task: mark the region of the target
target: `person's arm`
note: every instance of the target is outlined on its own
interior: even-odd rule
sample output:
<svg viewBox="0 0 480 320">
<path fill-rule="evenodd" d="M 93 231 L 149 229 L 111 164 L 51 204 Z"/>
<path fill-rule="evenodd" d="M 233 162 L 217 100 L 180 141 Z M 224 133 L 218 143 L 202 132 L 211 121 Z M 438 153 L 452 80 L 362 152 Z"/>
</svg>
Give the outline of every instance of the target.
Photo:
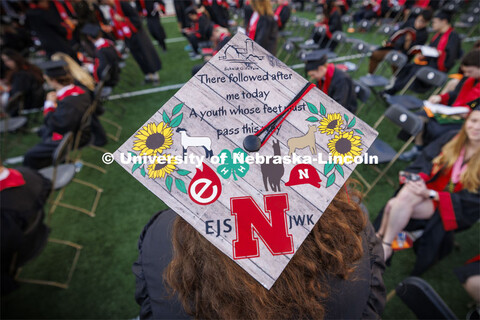
<svg viewBox="0 0 480 320">
<path fill-rule="evenodd" d="M 328 95 L 337 102 L 344 107 L 348 109 L 348 105 L 350 98 L 349 93 L 354 91 L 352 89 L 353 85 L 352 81 L 339 69 L 335 69 L 334 75 L 331 82 Z"/>
<path fill-rule="evenodd" d="M 452 105 L 456 99 L 467 78 L 468 77 L 463 77 L 457 85 L 453 91 L 447 92 L 437 96 L 441 99 L 440 100 L 436 99 L 436 103 L 440 103 L 446 105 Z M 430 102 L 433 102 L 433 98 L 432 101 Z"/>
<path fill-rule="evenodd" d="M 68 97 L 60 101 L 58 101 L 56 109 L 54 112 L 50 112 L 46 114 L 44 122 L 47 127 L 52 131 L 60 134 L 64 134 L 70 131 L 77 129 L 80 123 L 83 113 L 79 110 L 83 107 L 79 104 L 89 105 L 89 98 L 87 93 L 81 95 L 81 101 L 78 97 L 74 100 L 68 98 Z"/>
</svg>

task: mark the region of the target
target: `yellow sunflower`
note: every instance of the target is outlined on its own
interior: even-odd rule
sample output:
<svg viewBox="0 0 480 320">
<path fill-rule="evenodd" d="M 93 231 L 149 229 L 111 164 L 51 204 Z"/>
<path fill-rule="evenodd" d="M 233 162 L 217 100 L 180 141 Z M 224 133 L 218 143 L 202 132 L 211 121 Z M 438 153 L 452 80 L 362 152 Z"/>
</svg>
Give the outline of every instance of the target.
<svg viewBox="0 0 480 320">
<path fill-rule="evenodd" d="M 145 126 L 136 133 L 135 138 L 139 139 L 134 142 L 133 150 L 140 151 L 140 155 L 156 155 L 157 153 L 161 153 L 172 145 L 172 137 L 173 133 L 172 128 L 163 122 L 161 122 L 157 125 L 154 123 L 150 123 Z"/>
<path fill-rule="evenodd" d="M 336 132 L 341 134 L 341 126 L 343 123 L 343 121 L 340 113 L 334 113 L 333 114 L 329 114 L 320 121 L 320 126 L 319 124 L 318 128 L 321 133 L 325 133 L 328 135 L 332 135 Z"/>
<path fill-rule="evenodd" d="M 353 161 L 354 156 L 360 156 L 362 149 L 360 148 L 361 142 L 361 137 L 353 135 L 353 130 L 348 132 L 344 132 L 337 134 L 333 138 L 329 140 L 328 147 L 333 158 L 335 161 L 335 157 L 341 157 L 341 161 L 338 162 L 343 165 L 346 156 L 352 157 L 346 160 Z"/>
<path fill-rule="evenodd" d="M 177 163 L 174 157 L 170 156 L 169 154 L 165 154 L 165 155 L 157 157 L 156 162 L 148 166 L 147 171 L 148 169 L 148 177 L 152 179 L 159 178 L 165 178 L 165 176 L 171 173 L 176 169 L 176 165 Z"/>
</svg>

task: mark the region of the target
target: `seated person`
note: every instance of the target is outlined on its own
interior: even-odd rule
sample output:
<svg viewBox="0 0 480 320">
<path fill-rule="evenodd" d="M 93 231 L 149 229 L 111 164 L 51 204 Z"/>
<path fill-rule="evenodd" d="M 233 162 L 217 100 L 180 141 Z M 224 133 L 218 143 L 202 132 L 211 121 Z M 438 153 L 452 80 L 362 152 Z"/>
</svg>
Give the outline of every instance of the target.
<svg viewBox="0 0 480 320">
<path fill-rule="evenodd" d="M 324 54 L 314 52 L 306 56 L 305 71 L 311 80 L 315 81 L 318 88 L 337 102 L 349 110 L 350 112 L 355 113 L 357 106 L 356 95 L 353 82 L 349 75 L 345 72 L 335 67 L 334 63 L 327 63 L 327 56 Z"/>
<path fill-rule="evenodd" d="M 341 188 L 335 198 L 270 290 L 266 289 L 232 260 L 217 249 L 202 235 L 172 210 L 166 210 L 156 214 L 144 228 L 139 241 L 139 256 L 132 269 L 136 277 L 135 300 L 141 305 L 140 318 L 169 319 L 185 319 L 191 316 L 202 319 L 289 319 L 293 318 L 328 319 L 341 319 L 380 318 L 385 302 L 385 290 L 381 276 L 384 268 L 380 244 L 358 204 L 349 201 L 345 189 Z M 345 301 L 350 301 L 349 307 L 345 308 Z"/>
<path fill-rule="evenodd" d="M 192 68 L 192 77 L 204 66 L 204 64 L 208 61 L 223 48 L 224 45 L 231 39 L 231 35 L 228 29 L 222 27 L 218 25 L 215 25 L 210 40 L 213 44 L 213 48 L 210 48 L 202 50 L 202 54 L 204 54 L 204 63 L 196 65 Z"/>
<path fill-rule="evenodd" d="M 14 96 L 18 93 L 23 93 L 24 95 L 23 105 L 25 109 L 40 108 L 42 107 L 45 93 L 43 87 L 43 76 L 41 71 L 37 66 L 33 65 L 19 53 L 11 49 L 3 49 L 1 55 L 2 61 L 8 69 L 5 76 L 3 83 L 7 88 L 8 98 Z M 20 105 L 12 106 L 13 109 L 9 110 L 11 116 L 17 115 L 20 107 Z"/>
<path fill-rule="evenodd" d="M 410 20 L 403 24 L 399 31 L 395 32 L 389 39 L 384 46 L 372 52 L 369 65 L 369 73 L 373 74 L 378 65 L 391 50 L 396 50 L 408 54 L 409 49 L 416 45 L 424 45 L 428 38 L 428 34 L 427 27 L 431 19 L 432 13 L 428 10 L 423 10 L 421 14 L 416 17 L 413 23 L 410 23 Z"/>
<path fill-rule="evenodd" d="M 391 5 L 389 0 L 363 0 L 363 6 L 353 15 L 354 21 L 358 22 L 363 19 L 370 20 L 376 18 L 384 17 L 389 10 Z"/>
<path fill-rule="evenodd" d="M 101 36 L 101 30 L 100 26 L 93 24 L 86 24 L 81 31 L 85 36 L 87 40 L 95 46 L 95 55 L 93 58 L 93 63 L 87 65 L 89 72 L 93 75 L 96 82 L 101 81 L 103 76 L 107 76 L 108 80 L 104 83 L 106 87 L 113 87 L 118 83 L 119 79 L 120 69 L 119 65 L 121 58 L 112 41 L 105 39 Z M 110 70 L 108 75 L 103 75 L 104 70 L 109 65 Z"/>
<path fill-rule="evenodd" d="M 43 248 L 49 233 L 49 228 L 43 223 L 44 213 L 43 208 L 48 198 L 52 188 L 52 183 L 34 171 L 26 168 L 12 169 L 5 168 L 0 163 L 0 180 L 1 244 L 1 292 L 2 296 L 14 290 L 17 286 L 14 280 L 17 269 L 36 256 Z"/>
<path fill-rule="evenodd" d="M 278 30 L 280 31 L 284 30 L 289 19 L 291 14 L 291 9 L 289 0 L 278 0 L 278 5 L 274 13 L 274 17 L 278 25 Z"/>
<path fill-rule="evenodd" d="M 210 39 L 213 29 L 213 24 L 210 20 L 205 14 L 201 12 L 194 6 L 190 6 L 185 10 L 185 14 L 187 15 L 191 22 L 191 27 L 182 29 L 182 33 L 186 36 L 191 45 L 193 50 L 190 54 L 191 59 L 197 59 L 201 58 L 199 50 L 199 42 L 206 41 Z"/>
<path fill-rule="evenodd" d="M 392 256 L 392 242 L 401 230 L 412 230 L 424 229 L 423 235 L 413 243 L 416 249 L 417 259 L 416 265 L 412 275 L 418 275 L 422 273 L 436 261 L 448 252 L 448 243 L 453 244 L 453 231 L 460 231 L 468 228 L 477 222 L 480 216 L 480 107 L 477 107 L 469 116 L 459 132 L 454 131 L 447 133 L 426 147 L 417 159 L 406 171 L 418 174 L 412 176 L 401 188 L 393 198 L 389 200 L 377 220 L 382 219 L 377 235 L 382 239 L 385 261 Z"/>
<path fill-rule="evenodd" d="M 397 76 L 392 86 L 383 92 L 387 94 L 392 95 L 401 90 L 422 66 L 428 66 L 443 72 L 447 72 L 453 67 L 457 60 L 461 55 L 461 41 L 459 36 L 454 30 L 451 24 L 451 13 L 444 11 L 439 11 L 434 17 L 432 21 L 432 28 L 436 33 L 431 40 L 429 46 L 436 49 L 438 53 L 438 57 L 426 57 L 419 53 L 414 57 L 414 62 L 404 66 Z M 427 91 L 431 88 L 423 82 L 416 80 L 411 86 L 412 90 L 419 93 L 423 93 Z M 411 55 L 414 46 L 409 52 Z"/>
<path fill-rule="evenodd" d="M 71 131 L 75 134 L 79 130 L 83 116 L 91 104 L 91 97 L 85 90 L 75 85 L 72 75 L 65 68 L 67 64 L 63 61 L 48 61 L 39 66 L 44 70 L 46 83 L 56 91 L 48 92 L 44 107 L 44 124 L 38 132 L 42 139 L 40 143 L 28 150 L 24 157 L 24 166 L 35 169 L 39 169 L 52 164 L 52 155 L 60 142 L 64 134 Z M 87 143 L 90 137 L 90 132 L 84 132 L 81 138 L 80 145 Z"/>
<path fill-rule="evenodd" d="M 428 100 L 433 103 L 439 103 L 454 107 L 461 107 L 468 106 L 472 108 L 476 106 L 480 105 L 480 50 L 476 49 L 465 55 L 461 63 L 461 68 L 464 74 L 463 78 L 457 85 L 453 91 L 445 93 L 441 95 L 433 95 Z M 461 115 L 452 116 L 434 115 L 430 114 L 428 118 L 426 112 L 421 112 L 421 116 L 425 117 L 426 120 L 423 132 L 416 138 L 414 147 L 410 150 L 401 155 L 400 159 L 404 161 L 409 161 L 418 155 L 423 146 L 428 144 L 437 138 L 443 133 L 452 130 L 459 130 L 463 123 L 463 119 Z"/>
<path fill-rule="evenodd" d="M 314 42 L 319 44 L 319 48 L 327 48 L 328 43 L 332 37 L 333 33 L 337 31 L 342 31 L 341 12 L 337 6 L 335 0 L 326 0 L 323 5 L 323 13 L 321 16 L 320 21 L 315 24 L 315 28 L 316 27 L 324 26 L 326 30 L 325 36 L 322 39 L 322 35 L 318 33 L 314 33 L 313 38 Z M 333 51 L 337 43 L 332 43 L 331 48 Z"/>
</svg>

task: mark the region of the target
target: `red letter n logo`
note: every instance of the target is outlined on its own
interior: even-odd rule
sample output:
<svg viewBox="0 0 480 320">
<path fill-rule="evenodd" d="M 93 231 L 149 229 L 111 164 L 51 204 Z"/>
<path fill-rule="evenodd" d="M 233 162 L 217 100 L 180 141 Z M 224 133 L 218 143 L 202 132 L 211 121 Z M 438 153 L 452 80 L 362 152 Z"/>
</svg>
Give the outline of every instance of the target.
<svg viewBox="0 0 480 320">
<path fill-rule="evenodd" d="M 293 238 L 287 231 L 287 224 L 286 213 L 289 209 L 288 196 L 287 194 L 264 195 L 265 209 L 265 214 L 259 207 L 255 201 L 250 197 L 241 197 L 231 198 L 231 214 L 235 216 L 236 238 L 233 242 L 233 257 L 235 260 L 239 259 L 260 257 L 258 236 L 273 255 L 277 255 L 290 254 L 294 253 Z"/>
</svg>

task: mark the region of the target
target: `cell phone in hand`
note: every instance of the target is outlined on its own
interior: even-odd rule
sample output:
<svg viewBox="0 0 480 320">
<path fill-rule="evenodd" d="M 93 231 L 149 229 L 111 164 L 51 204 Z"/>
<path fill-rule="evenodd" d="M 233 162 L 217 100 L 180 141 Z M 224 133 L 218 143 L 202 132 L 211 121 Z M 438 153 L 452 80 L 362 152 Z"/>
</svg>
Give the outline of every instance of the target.
<svg viewBox="0 0 480 320">
<path fill-rule="evenodd" d="M 400 171 L 399 174 L 399 181 L 402 185 L 403 184 L 409 181 L 417 181 L 421 180 L 421 178 L 418 174 L 404 171 Z"/>
</svg>

